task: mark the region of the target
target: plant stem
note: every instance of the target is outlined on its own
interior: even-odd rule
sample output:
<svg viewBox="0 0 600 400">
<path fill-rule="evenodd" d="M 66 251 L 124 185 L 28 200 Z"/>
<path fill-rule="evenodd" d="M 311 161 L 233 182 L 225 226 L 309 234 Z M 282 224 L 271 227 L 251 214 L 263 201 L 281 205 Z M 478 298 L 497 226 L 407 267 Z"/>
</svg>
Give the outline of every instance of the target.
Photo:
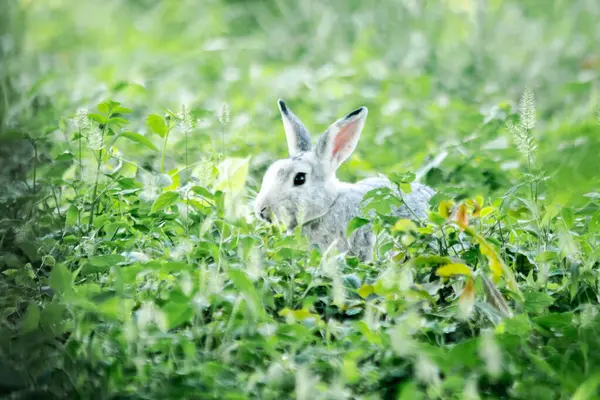
<svg viewBox="0 0 600 400">
<path fill-rule="evenodd" d="M 33 169 L 33 193 L 36 193 L 36 182 L 37 168 L 38 152 L 37 147 L 35 142 L 32 138 L 28 138 L 34 150 Z"/>
<path fill-rule="evenodd" d="M 82 155 L 82 131 L 80 127 L 79 132 L 79 138 L 78 142 L 79 152 L 79 180 L 82 180 L 83 174 Z"/>
<path fill-rule="evenodd" d="M 110 117 L 110 110 L 109 110 L 105 123 L 103 124 L 101 136 L 101 147 L 98 153 L 98 157 L 96 173 L 95 181 L 92 196 L 92 203 L 90 209 L 90 216 L 88 225 L 88 229 L 92 230 L 91 229 L 93 221 L 95 214 L 95 210 L 97 202 L 96 195 L 99 182 L 100 171 L 102 163 L 103 144 L 103 140 L 105 133 L 108 121 Z"/>
<path fill-rule="evenodd" d="M 161 163 L 160 172 L 163 173 L 164 173 L 165 156 L 166 152 L 166 148 L 170 131 L 171 129 L 171 125 L 169 125 L 167 129 L 167 131 L 164 138 L 162 152 L 161 159 Z"/>
</svg>

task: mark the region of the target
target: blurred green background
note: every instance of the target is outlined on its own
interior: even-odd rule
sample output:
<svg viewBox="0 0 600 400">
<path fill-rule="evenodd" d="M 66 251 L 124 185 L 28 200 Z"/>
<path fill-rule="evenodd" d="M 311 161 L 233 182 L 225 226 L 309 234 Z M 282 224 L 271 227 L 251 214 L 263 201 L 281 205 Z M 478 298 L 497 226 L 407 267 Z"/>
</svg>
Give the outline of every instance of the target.
<svg viewBox="0 0 600 400">
<path fill-rule="evenodd" d="M 598 364 L 598 291 L 598 252 L 600 181 L 600 0 L 298 0 L 162 0 L 0 0 L 0 251 L 0 396 L 18 390 L 20 398 L 70 393 L 77 398 L 184 398 L 190 389 L 206 390 L 207 398 L 243 398 L 257 389 L 268 398 L 277 398 L 317 388 L 323 398 L 349 398 L 351 390 L 366 398 L 395 398 L 403 383 L 407 394 L 421 392 L 414 383 L 436 367 L 425 358 L 412 359 L 388 344 L 409 339 L 393 327 L 427 320 L 411 334 L 445 375 L 442 389 L 459 397 L 474 375 L 486 396 L 550 399 L 581 389 L 592 394 L 600 375 L 588 376 Z M 83 178 L 77 176 L 77 109 L 95 113 L 99 103 L 111 99 L 129 108 L 127 130 L 140 133 L 160 150 L 164 141 L 148 126 L 147 115 L 188 110 L 197 125 L 187 134 L 175 128 L 167 141 L 167 169 L 195 164 L 212 167 L 216 158 L 250 158 L 245 198 L 250 204 L 267 165 L 288 152 L 276 100 L 282 97 L 315 136 L 340 117 L 364 104 L 370 112 L 356 153 L 337 172 L 340 178 L 354 180 L 377 173 L 424 172 L 423 180 L 440 192 L 440 198 L 461 200 L 481 194 L 491 212 L 487 225 L 477 225 L 512 267 L 527 301 L 500 337 L 498 345 L 512 361 L 497 384 L 477 361 L 480 332 L 491 326 L 491 309 L 477 292 L 483 308 L 472 320 L 455 322 L 454 315 L 462 281 L 442 281 L 432 273 L 421 277 L 444 312 L 421 304 L 406 318 L 403 298 L 387 298 L 377 305 L 392 310 L 384 317 L 359 295 L 354 315 L 331 302 L 342 282 L 317 275 L 318 257 L 255 221 L 225 221 L 221 207 L 153 211 L 137 191 L 150 185 L 124 169 L 95 179 L 97 150 L 84 141 Z M 505 123 L 518 120 L 520 96 L 527 86 L 535 93 L 537 123 L 531 134 L 536 145 L 533 168 L 519 151 Z M 458 254 L 480 269 L 484 258 L 457 230 L 440 233 L 429 226 L 408 256 L 440 257 L 430 243 L 447 237 L 463 247 Z M 123 158 L 157 172 L 161 153 L 123 139 L 115 144 Z M 384 267 L 347 263 L 348 271 L 374 282 Z M 304 318 L 317 316 L 321 325 L 288 324 L 280 312 L 286 306 Z M 174 326 L 155 328 L 149 315 L 160 308 Z M 253 245 L 269 255 L 257 263 L 249 253 Z M 179 200 L 177 183 L 161 190 Z M 98 205 L 95 225 L 86 221 Z M 135 331 L 140 317 L 148 325 Z"/>
<path fill-rule="evenodd" d="M 346 178 L 402 169 L 416 170 L 441 151 L 450 152 L 439 168 L 429 178 L 440 183 L 459 183 L 468 190 L 479 188 L 483 179 L 486 189 L 507 188 L 506 180 L 519 174 L 518 158 L 504 125 L 507 113 L 516 112 L 515 104 L 525 85 L 532 87 L 537 97 L 539 125 L 533 134 L 540 144 L 539 162 L 563 190 L 573 194 L 587 193 L 599 184 L 596 163 L 600 140 L 594 130 L 599 106 L 598 77 L 600 50 L 600 4 L 595 0 L 517 1 L 483 0 L 399 1 L 231 1 L 217 0 L 193 1 L 109 0 L 100 2 L 4 0 L 3 27 L 3 132 L 15 128 L 37 135 L 77 109 L 109 97 L 134 109 L 134 130 L 145 134 L 144 115 L 166 108 L 177 111 L 184 103 L 201 122 L 192 141 L 194 162 L 222 149 L 218 117 L 222 105 L 227 103 L 232 120 L 224 138 L 226 155 L 250 156 L 255 179 L 271 159 L 285 155 L 286 148 L 275 99 L 284 98 L 314 134 L 321 133 L 334 119 L 363 104 L 370 108 L 369 118 L 356 155 L 339 173 Z M 170 140 L 169 155 L 180 165 L 183 159 L 181 136 Z M 52 145 L 59 152 L 65 135 L 57 130 L 52 135 Z"/>
</svg>

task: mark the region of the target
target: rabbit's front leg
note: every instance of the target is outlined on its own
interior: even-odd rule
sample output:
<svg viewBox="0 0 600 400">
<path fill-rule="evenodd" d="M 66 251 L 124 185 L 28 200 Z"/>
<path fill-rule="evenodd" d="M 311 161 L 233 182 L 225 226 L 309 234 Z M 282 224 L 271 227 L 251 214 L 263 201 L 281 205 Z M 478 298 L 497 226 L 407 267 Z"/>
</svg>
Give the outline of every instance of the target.
<svg viewBox="0 0 600 400">
<path fill-rule="evenodd" d="M 373 249 L 375 242 L 375 236 L 372 230 L 371 223 L 360 228 L 352 234 L 348 242 L 350 249 L 351 253 L 357 257 L 360 260 L 364 262 L 368 262 L 372 260 L 373 256 Z"/>
</svg>

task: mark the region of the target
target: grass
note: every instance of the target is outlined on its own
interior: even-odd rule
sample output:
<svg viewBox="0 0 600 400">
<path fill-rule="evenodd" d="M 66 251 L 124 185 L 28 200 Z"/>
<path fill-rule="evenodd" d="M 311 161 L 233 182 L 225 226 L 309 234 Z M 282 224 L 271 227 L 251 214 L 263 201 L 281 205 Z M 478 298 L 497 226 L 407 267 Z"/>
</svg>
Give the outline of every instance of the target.
<svg viewBox="0 0 600 400">
<path fill-rule="evenodd" d="M 0 393 L 7 398 L 109 398 L 113 399 L 378 398 L 597 398 L 600 381 L 599 297 L 600 181 L 596 160 L 600 145 L 599 5 L 591 1 L 534 1 L 348 2 L 326 1 L 281 2 L 108 0 L 97 4 L 58 0 L 51 2 L 2 2 L 13 24 L 2 24 L 1 114 L 0 267 L 1 277 Z M 378 235 L 376 257 L 373 263 L 311 249 L 301 235 L 286 236 L 278 226 L 265 225 L 252 217 L 252 202 L 266 167 L 288 151 L 275 100 L 283 97 L 315 136 L 336 119 L 363 104 L 371 110 L 356 152 L 339 171 L 340 177 L 351 181 L 383 172 L 403 186 L 416 175 L 437 190 L 428 220 L 417 223 L 391 218 L 388 208 L 395 200 L 376 195 L 370 202 Z"/>
</svg>

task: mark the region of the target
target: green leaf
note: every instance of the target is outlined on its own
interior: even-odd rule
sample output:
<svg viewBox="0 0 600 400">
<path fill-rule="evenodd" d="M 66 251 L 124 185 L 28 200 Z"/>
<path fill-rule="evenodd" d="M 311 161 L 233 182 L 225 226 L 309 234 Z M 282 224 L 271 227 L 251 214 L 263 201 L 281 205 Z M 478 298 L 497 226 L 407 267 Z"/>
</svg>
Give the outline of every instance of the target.
<svg viewBox="0 0 600 400">
<path fill-rule="evenodd" d="M 596 373 L 590 377 L 581 384 L 573 395 L 572 400 L 581 400 L 596 399 L 598 398 L 597 393 L 598 388 L 600 385 L 600 373 Z"/>
<path fill-rule="evenodd" d="M 425 398 L 425 394 L 419 389 L 419 385 L 414 381 L 408 381 L 399 388 L 398 395 L 398 400 L 419 400 Z"/>
<path fill-rule="evenodd" d="M 299 310 L 292 310 L 288 308 L 283 308 L 277 315 L 284 316 L 289 316 L 298 321 L 303 321 L 309 319 L 313 319 L 320 320 L 320 315 L 312 313 L 308 309 L 304 308 Z"/>
<path fill-rule="evenodd" d="M 410 183 L 400 183 L 399 186 L 401 190 L 404 194 L 408 194 L 412 193 L 412 187 Z"/>
<path fill-rule="evenodd" d="M 228 275 L 237 289 L 242 293 L 252 314 L 260 319 L 264 318 L 264 310 L 258 293 L 254 285 L 247 275 L 245 271 L 238 269 L 229 269 Z"/>
<path fill-rule="evenodd" d="M 244 187 L 248 173 L 249 157 L 245 158 L 228 158 L 222 161 L 218 166 L 219 174 L 219 178 L 215 185 L 215 190 L 220 190 L 224 192 L 237 193 Z"/>
<path fill-rule="evenodd" d="M 399 207 L 403 204 L 399 199 L 394 196 L 390 188 L 384 187 L 376 188 L 369 191 L 364 195 L 362 202 L 364 213 L 373 210 L 379 214 L 386 215 L 391 214 L 391 207 Z"/>
<path fill-rule="evenodd" d="M 67 268 L 64 264 L 56 264 L 53 268 L 50 274 L 49 281 L 51 288 L 57 293 L 64 294 L 72 291 L 72 283 L 73 277 L 71 272 Z"/>
<path fill-rule="evenodd" d="M 162 210 L 170 206 L 176 202 L 180 198 L 179 193 L 170 191 L 163 193 L 156 199 L 152 205 L 151 210 L 151 214 L 157 213 L 157 212 Z"/>
<path fill-rule="evenodd" d="M 30 302 L 26 310 L 25 315 L 21 323 L 21 333 L 26 333 L 34 331 L 38 327 L 40 319 L 40 314 L 41 316 L 40 310 L 37 304 Z"/>
<path fill-rule="evenodd" d="M 404 218 L 406 219 L 400 219 L 395 223 L 393 229 L 392 227 L 392 231 L 397 232 L 404 232 L 417 231 L 417 226 L 412 220 Z"/>
<path fill-rule="evenodd" d="M 448 264 L 441 267 L 437 269 L 436 274 L 441 277 L 448 277 L 457 275 L 461 275 L 472 276 L 472 270 L 467 265 L 460 263 L 454 263 L 452 264 Z"/>
<path fill-rule="evenodd" d="M 363 226 L 368 224 L 370 221 L 367 219 L 362 218 L 358 217 L 353 217 L 355 218 L 351 219 L 348 225 L 346 236 L 349 237 L 351 236 L 353 232 L 354 232 Z"/>
<path fill-rule="evenodd" d="M 430 221 L 439 226 L 441 226 L 445 224 L 446 222 L 446 218 L 445 218 L 440 214 L 437 212 L 430 212 L 428 218 Z"/>
<path fill-rule="evenodd" d="M 146 120 L 147 124 L 153 132 L 164 138 L 166 134 L 167 130 L 167 126 L 165 123 L 164 119 L 160 116 L 155 114 L 152 114 L 148 116 Z"/>
<path fill-rule="evenodd" d="M 67 210 L 66 212 L 65 221 L 65 225 L 68 227 L 75 226 L 78 220 L 79 212 L 79 211 L 75 205 L 71 204 Z"/>
<path fill-rule="evenodd" d="M 102 115 L 93 113 L 89 114 L 86 115 L 89 119 L 94 121 L 100 124 L 104 124 L 106 121 L 106 117 Z"/>
<path fill-rule="evenodd" d="M 554 303 L 554 298 L 546 293 L 540 292 L 524 292 L 524 308 L 526 312 L 538 314 L 542 313 L 547 310 L 548 307 Z"/>
<path fill-rule="evenodd" d="M 165 328 L 169 330 L 173 329 L 191 320 L 194 315 L 194 311 L 191 305 L 189 298 L 179 291 L 174 291 L 170 296 L 168 302 L 160 309 L 163 311 L 166 322 Z"/>
<path fill-rule="evenodd" d="M 74 160 L 76 158 L 75 157 L 71 152 L 67 151 L 64 152 L 56 157 L 55 156 L 55 161 L 60 162 L 70 162 Z"/>
<path fill-rule="evenodd" d="M 390 176 L 390 180 L 395 183 L 399 185 L 404 184 L 409 184 L 415 180 L 416 176 L 414 173 L 410 172 L 406 172 L 402 173 L 392 173 Z"/>
<path fill-rule="evenodd" d="M 127 114 L 132 112 L 132 110 L 128 108 L 120 106 L 116 106 L 112 111 L 113 114 Z"/>
<path fill-rule="evenodd" d="M 119 263 L 123 262 L 127 259 L 119 254 L 110 254 L 106 255 L 95 256 L 89 257 L 89 260 L 92 265 L 96 267 L 100 267 L 109 268 Z"/>
<path fill-rule="evenodd" d="M 103 114 L 107 115 L 109 112 L 109 104 L 108 102 L 105 102 L 98 104 L 97 109 Z"/>
<path fill-rule="evenodd" d="M 120 117 L 114 117 L 112 118 L 111 118 L 106 122 L 110 125 L 115 125 L 119 127 L 121 127 L 128 124 L 129 122 L 128 120 Z"/>
<path fill-rule="evenodd" d="M 142 145 L 155 151 L 158 151 L 158 148 L 146 137 L 138 133 L 134 132 L 128 132 L 130 131 L 126 132 L 122 132 L 119 136 L 119 137 L 123 137 L 128 139 L 134 142 Z"/>
<path fill-rule="evenodd" d="M 505 319 L 502 323 L 504 324 L 504 333 L 516 335 L 522 337 L 527 337 L 531 329 L 531 323 L 528 318 L 527 314 L 519 314 L 513 317 Z"/>
<path fill-rule="evenodd" d="M 365 299 L 370 295 L 374 293 L 375 293 L 374 287 L 372 285 L 366 284 L 359 288 L 358 290 L 358 294 L 364 299 Z"/>
<path fill-rule="evenodd" d="M 191 189 L 194 193 L 204 198 L 208 199 L 212 199 L 214 196 L 209 190 L 201 186 L 193 186 Z"/>
<path fill-rule="evenodd" d="M 572 208 L 564 207 L 561 211 L 561 215 L 563 220 L 565 224 L 568 229 L 572 229 L 573 227 L 574 222 L 575 218 L 574 213 Z"/>
</svg>

